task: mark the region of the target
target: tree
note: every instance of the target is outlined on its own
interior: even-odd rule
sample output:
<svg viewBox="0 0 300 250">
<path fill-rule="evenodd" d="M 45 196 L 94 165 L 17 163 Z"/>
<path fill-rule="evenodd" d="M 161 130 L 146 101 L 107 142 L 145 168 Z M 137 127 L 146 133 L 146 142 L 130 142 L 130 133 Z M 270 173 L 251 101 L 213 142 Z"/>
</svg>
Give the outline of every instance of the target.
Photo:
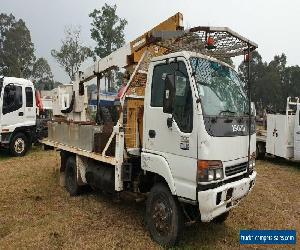
<svg viewBox="0 0 300 250">
<path fill-rule="evenodd" d="M 79 69 L 81 65 L 87 58 L 92 56 L 93 54 L 90 48 L 81 45 L 80 40 L 80 28 L 70 28 L 70 27 L 65 29 L 65 38 L 62 42 L 62 45 L 59 51 L 55 50 L 51 50 L 51 54 L 64 69 L 69 76 L 71 80 L 74 80 L 74 75 Z"/>
<path fill-rule="evenodd" d="M 284 77 L 285 81 L 285 87 L 284 85 L 285 91 L 285 96 L 300 97 L 300 68 L 297 64 L 296 66 L 293 66 L 287 67 L 284 74 L 286 75 Z"/>
<path fill-rule="evenodd" d="M 250 77 L 251 85 L 252 99 L 256 104 L 256 108 L 262 108 L 262 106 L 266 105 L 266 96 L 263 94 L 266 88 L 265 87 L 270 83 L 263 83 L 261 82 L 264 77 L 267 70 L 267 63 L 264 63 L 260 54 L 256 51 L 255 51 L 251 53 L 250 68 Z M 248 69 L 248 63 L 244 62 L 242 62 L 239 66 L 238 71 L 241 78 L 245 83 L 247 83 L 248 75 L 247 71 Z"/>
<path fill-rule="evenodd" d="M 40 58 L 36 60 L 33 66 L 32 75 L 32 79 L 33 79 L 35 83 L 35 87 L 40 90 L 50 90 L 54 88 L 54 84 L 53 75 L 50 66 L 45 58 Z"/>
<path fill-rule="evenodd" d="M 53 81 L 53 75 L 50 66 L 45 58 L 40 58 L 36 60 L 33 66 L 32 74 L 32 78 L 36 80 L 37 81 Z"/>
<path fill-rule="evenodd" d="M 293 66 L 287 67 L 287 58 L 284 53 L 280 55 L 275 55 L 273 60 L 269 64 L 262 61 L 262 58 L 257 51 L 253 52 L 251 62 L 250 61 L 251 71 L 250 77 L 252 88 L 252 100 L 256 103 L 256 107 L 258 111 L 262 111 L 264 109 L 275 112 L 279 112 L 285 110 L 286 102 L 287 97 L 291 96 L 293 97 L 300 96 L 300 66 Z M 242 79 L 245 80 L 247 75 L 247 64 L 243 62 L 239 67 L 239 73 Z"/>
<path fill-rule="evenodd" d="M 8 15 L 4 13 L 1 13 L 0 16 L 0 49 L 3 49 L 3 43 L 5 39 L 5 35 L 6 33 L 16 21 L 14 16 L 12 14 Z"/>
<path fill-rule="evenodd" d="M 23 77 L 27 78 L 31 76 L 32 67 L 35 60 L 34 51 L 34 46 L 31 40 L 30 32 L 26 26 L 25 22 L 21 19 L 17 21 L 13 15 L 0 14 L 0 74 L 8 76 Z"/>
<path fill-rule="evenodd" d="M 124 29 L 127 24 L 126 20 L 119 17 L 116 13 L 117 6 L 115 5 L 111 6 L 106 3 L 100 10 L 96 9 L 88 16 L 92 18 L 91 29 L 91 38 L 97 42 L 97 45 L 94 50 L 95 54 L 101 58 L 103 58 L 122 46 L 123 46 L 125 42 Z M 108 83 L 108 89 L 110 92 L 112 88 L 111 84 L 111 80 L 114 78 L 113 73 L 109 72 L 107 75 Z"/>
</svg>

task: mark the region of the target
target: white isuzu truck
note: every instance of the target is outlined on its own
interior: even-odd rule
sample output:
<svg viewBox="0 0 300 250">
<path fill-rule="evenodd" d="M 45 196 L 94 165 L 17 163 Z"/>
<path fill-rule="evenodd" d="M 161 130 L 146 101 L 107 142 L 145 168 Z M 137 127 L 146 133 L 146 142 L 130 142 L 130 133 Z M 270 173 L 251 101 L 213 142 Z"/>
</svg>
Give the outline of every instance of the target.
<svg viewBox="0 0 300 250">
<path fill-rule="evenodd" d="M 182 26 L 182 15 L 178 13 L 132 42 L 100 60 L 83 72 L 78 72 L 74 85 L 63 87 L 64 97 L 57 97 L 57 105 L 62 108 L 54 113 L 54 119 L 48 123 L 48 137 L 43 140 L 44 144 L 57 148 L 61 153 L 61 182 L 72 196 L 79 194 L 82 186 L 88 185 L 97 190 L 103 190 L 109 193 L 133 192 L 147 197 L 146 210 L 147 227 L 153 240 L 164 246 L 176 245 L 186 221 L 224 222 L 230 212 L 252 189 L 256 180 L 255 161 L 255 125 L 250 106 L 251 102 L 244 85 L 233 68 L 221 60 L 239 55 L 249 58 L 247 54 L 257 48 L 256 44 L 227 28 L 209 27 L 200 27 L 184 30 Z M 106 111 L 98 107 L 96 123 L 89 119 L 86 112 L 87 103 L 85 82 L 97 76 L 97 88 L 99 93 L 100 80 L 106 71 L 118 66 L 126 68 L 128 77 L 117 107 L 118 116 L 116 120 Z M 62 98 L 71 100 L 64 108 L 58 103 L 63 103 Z"/>
<path fill-rule="evenodd" d="M 0 77 L 0 147 L 10 148 L 9 149 L 12 155 L 17 156 L 23 156 L 30 147 L 32 141 L 36 134 L 36 105 L 34 85 L 31 81 L 22 78 L 6 77 Z"/>
<path fill-rule="evenodd" d="M 42 103 L 42 101 L 36 91 L 33 83 L 29 80 L 21 78 L 7 77 L 0 76 L 0 148 L 4 148 L 9 149 L 10 154 L 13 156 L 24 156 L 30 147 L 31 149 L 32 144 L 43 138 L 47 133 L 47 121 L 49 118 L 40 116 L 42 115 L 44 109 Z"/>
</svg>

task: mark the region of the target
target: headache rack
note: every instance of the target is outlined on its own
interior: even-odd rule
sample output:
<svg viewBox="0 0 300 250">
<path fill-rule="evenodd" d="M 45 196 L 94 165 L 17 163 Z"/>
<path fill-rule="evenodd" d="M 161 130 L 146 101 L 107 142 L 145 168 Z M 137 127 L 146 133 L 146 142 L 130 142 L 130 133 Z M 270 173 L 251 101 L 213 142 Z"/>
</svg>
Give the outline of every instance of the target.
<svg viewBox="0 0 300 250">
<path fill-rule="evenodd" d="M 226 27 L 213 27 L 199 26 L 187 30 L 181 31 L 159 32 L 153 32 L 152 39 L 156 40 L 156 44 L 159 46 L 167 49 L 167 53 L 175 52 L 184 50 L 189 51 L 195 52 L 214 57 L 218 59 L 230 58 L 238 56 L 243 55 L 248 52 L 248 48 L 251 51 L 255 50 L 258 47 L 257 44 L 251 41 Z M 211 46 L 208 45 L 208 40 L 211 39 L 215 43 Z"/>
</svg>

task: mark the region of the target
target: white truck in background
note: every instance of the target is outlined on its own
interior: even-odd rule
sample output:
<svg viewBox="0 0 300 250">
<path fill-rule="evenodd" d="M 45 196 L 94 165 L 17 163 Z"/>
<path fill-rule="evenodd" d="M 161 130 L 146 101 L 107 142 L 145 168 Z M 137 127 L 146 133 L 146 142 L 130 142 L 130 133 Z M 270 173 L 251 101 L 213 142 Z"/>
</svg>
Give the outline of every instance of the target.
<svg viewBox="0 0 300 250">
<path fill-rule="evenodd" d="M 48 124 L 48 137 L 43 140 L 43 144 L 59 149 L 61 156 L 61 184 L 65 186 L 70 195 L 78 195 L 82 186 L 88 185 L 94 189 L 116 194 L 127 192 L 147 198 L 146 209 L 146 224 L 153 240 L 164 246 L 173 246 L 178 240 L 187 221 L 222 222 L 226 220 L 230 210 L 238 204 L 252 189 L 256 181 L 255 158 L 255 125 L 254 118 L 251 114 L 251 103 L 245 92 L 244 85 L 233 68 L 220 60 L 240 55 L 244 56 L 257 48 L 256 44 L 227 28 L 221 27 L 196 27 L 184 31 L 182 15 L 178 13 L 135 40 L 95 63 L 83 72 L 78 72 L 73 85 L 61 87 L 61 95 L 54 99 L 53 118 Z M 97 105 L 99 109 L 100 80 L 107 71 L 116 67 L 125 67 L 130 76 L 119 100 L 117 121 L 110 118 L 108 112 L 103 112 L 96 121 L 89 120 L 86 111 L 87 106 L 86 83 L 93 78 L 97 78 Z"/>
<path fill-rule="evenodd" d="M 300 161 L 300 105 L 298 97 L 294 98 L 288 97 L 287 102 L 285 114 L 267 114 L 267 130 L 257 130 L 257 154 L 258 158 L 263 158 L 267 154 L 284 158 L 288 160 Z"/>
<path fill-rule="evenodd" d="M 37 140 L 40 135 L 40 133 L 45 132 L 41 121 L 37 117 L 37 113 L 36 98 L 34 85 L 31 81 L 22 78 L 8 77 L 0 77 L 0 148 L 8 148 L 12 156 L 24 156 L 33 143 Z"/>
</svg>

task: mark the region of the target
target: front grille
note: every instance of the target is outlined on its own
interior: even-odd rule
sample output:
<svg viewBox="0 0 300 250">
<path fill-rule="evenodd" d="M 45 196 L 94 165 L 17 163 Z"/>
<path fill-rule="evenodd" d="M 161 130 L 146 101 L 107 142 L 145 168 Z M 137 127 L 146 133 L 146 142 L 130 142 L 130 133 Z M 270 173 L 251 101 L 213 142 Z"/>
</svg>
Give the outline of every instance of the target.
<svg viewBox="0 0 300 250">
<path fill-rule="evenodd" d="M 238 164 L 240 165 L 229 166 L 225 168 L 225 172 L 226 176 L 230 176 L 246 171 L 248 163 L 246 162 L 247 163 Z"/>
</svg>

